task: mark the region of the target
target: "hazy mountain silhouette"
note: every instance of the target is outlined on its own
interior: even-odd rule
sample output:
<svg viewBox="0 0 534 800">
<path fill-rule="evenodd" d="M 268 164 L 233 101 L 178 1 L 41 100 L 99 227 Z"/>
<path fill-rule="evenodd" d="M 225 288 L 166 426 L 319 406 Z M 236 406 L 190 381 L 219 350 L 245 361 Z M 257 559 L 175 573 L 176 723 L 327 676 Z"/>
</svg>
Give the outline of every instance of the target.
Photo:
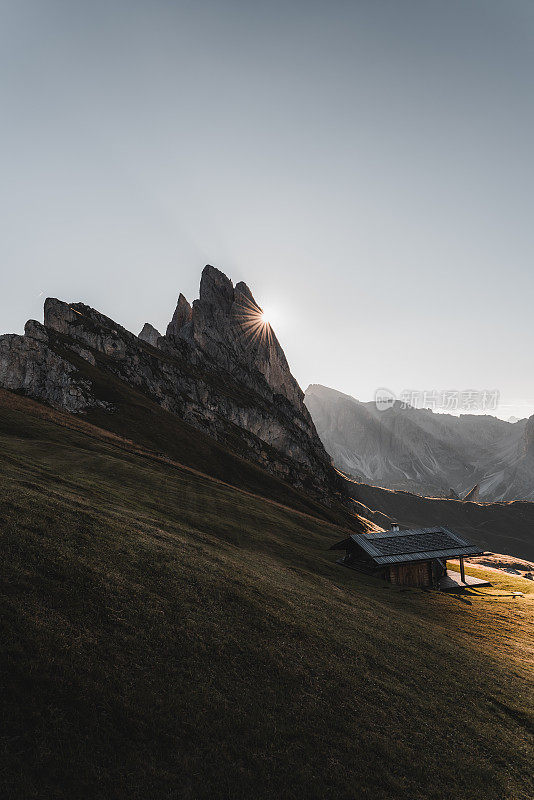
<svg viewBox="0 0 534 800">
<path fill-rule="evenodd" d="M 470 497 L 482 501 L 511 500 L 534 500 L 534 418 L 511 423 L 488 415 L 451 415 L 434 413 L 426 409 L 405 408 L 398 402 L 385 411 L 378 410 L 374 402 L 363 403 L 350 396 L 324 386 L 313 384 L 306 391 L 305 400 L 320 437 L 337 468 L 363 482 L 432 496 L 464 498 L 478 483 L 478 492 Z"/>
</svg>

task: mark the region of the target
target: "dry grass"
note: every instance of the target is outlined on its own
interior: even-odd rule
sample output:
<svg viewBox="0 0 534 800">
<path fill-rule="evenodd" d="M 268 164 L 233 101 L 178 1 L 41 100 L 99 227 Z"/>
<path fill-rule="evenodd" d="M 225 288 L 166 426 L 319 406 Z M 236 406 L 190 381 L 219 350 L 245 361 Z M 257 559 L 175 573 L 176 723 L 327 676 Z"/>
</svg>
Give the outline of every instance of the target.
<svg viewBox="0 0 534 800">
<path fill-rule="evenodd" d="M 36 798 L 155 798 L 310 798 L 438 800 L 461 797 L 518 800 L 531 798 L 532 708 L 528 638 L 532 623 L 532 596 L 518 599 L 444 595 L 418 590 L 402 590 L 339 567 L 327 547 L 343 534 L 331 523 L 289 510 L 177 466 L 131 451 L 111 440 L 12 408 L 0 411 L 2 588 L 2 682 L 4 688 L 1 775 L 5 798 Z M 491 573 L 495 592 L 513 585 L 514 578 Z"/>
</svg>

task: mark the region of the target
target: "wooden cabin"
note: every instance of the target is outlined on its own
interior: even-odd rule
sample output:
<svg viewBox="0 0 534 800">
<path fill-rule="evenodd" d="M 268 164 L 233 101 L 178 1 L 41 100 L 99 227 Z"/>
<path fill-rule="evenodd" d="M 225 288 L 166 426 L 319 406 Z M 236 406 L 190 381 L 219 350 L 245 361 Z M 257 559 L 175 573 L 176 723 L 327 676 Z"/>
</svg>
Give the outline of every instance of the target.
<svg viewBox="0 0 534 800">
<path fill-rule="evenodd" d="M 395 529 L 376 533 L 354 534 L 332 546 L 330 550 L 345 550 L 345 556 L 337 561 L 343 565 L 379 577 L 397 585 L 439 588 L 440 580 L 447 576 L 446 561 L 451 558 L 460 558 L 461 580 L 465 585 L 464 557 L 483 554 L 480 547 L 474 546 L 449 529 L 441 527 L 402 530 Z"/>
</svg>

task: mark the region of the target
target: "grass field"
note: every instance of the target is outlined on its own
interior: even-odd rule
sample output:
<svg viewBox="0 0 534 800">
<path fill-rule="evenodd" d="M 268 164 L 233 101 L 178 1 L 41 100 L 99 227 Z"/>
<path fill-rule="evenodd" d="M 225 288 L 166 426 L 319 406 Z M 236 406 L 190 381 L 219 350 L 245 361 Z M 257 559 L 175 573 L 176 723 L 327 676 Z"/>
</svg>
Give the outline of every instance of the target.
<svg viewBox="0 0 534 800">
<path fill-rule="evenodd" d="M 270 501 L 125 445 L 122 441 L 73 421 L 72 429 L 28 402 L 17 399 L 0 407 L 0 538 L 2 549 L 2 719 L 0 777 L 5 798 L 89 798 L 97 800 L 196 798 L 312 798 L 428 800 L 467 798 L 526 800 L 532 798 L 532 638 L 534 586 L 491 571 L 492 592 L 505 594 L 520 582 L 523 598 L 466 593 L 460 596 L 395 587 L 339 567 L 327 547 L 345 534 L 312 506 Z"/>
</svg>

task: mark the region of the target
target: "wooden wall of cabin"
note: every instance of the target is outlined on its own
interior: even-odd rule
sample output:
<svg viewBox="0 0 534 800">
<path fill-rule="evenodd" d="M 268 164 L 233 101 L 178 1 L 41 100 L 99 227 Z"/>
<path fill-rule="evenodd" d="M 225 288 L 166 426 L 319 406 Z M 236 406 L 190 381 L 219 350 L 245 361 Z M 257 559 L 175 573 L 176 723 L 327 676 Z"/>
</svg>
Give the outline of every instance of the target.
<svg viewBox="0 0 534 800">
<path fill-rule="evenodd" d="M 432 578 L 431 561 L 424 561 L 422 562 L 416 562 L 401 564 L 393 564 L 389 565 L 389 575 L 388 579 L 392 584 L 400 585 L 426 587 L 432 586 Z"/>
</svg>

